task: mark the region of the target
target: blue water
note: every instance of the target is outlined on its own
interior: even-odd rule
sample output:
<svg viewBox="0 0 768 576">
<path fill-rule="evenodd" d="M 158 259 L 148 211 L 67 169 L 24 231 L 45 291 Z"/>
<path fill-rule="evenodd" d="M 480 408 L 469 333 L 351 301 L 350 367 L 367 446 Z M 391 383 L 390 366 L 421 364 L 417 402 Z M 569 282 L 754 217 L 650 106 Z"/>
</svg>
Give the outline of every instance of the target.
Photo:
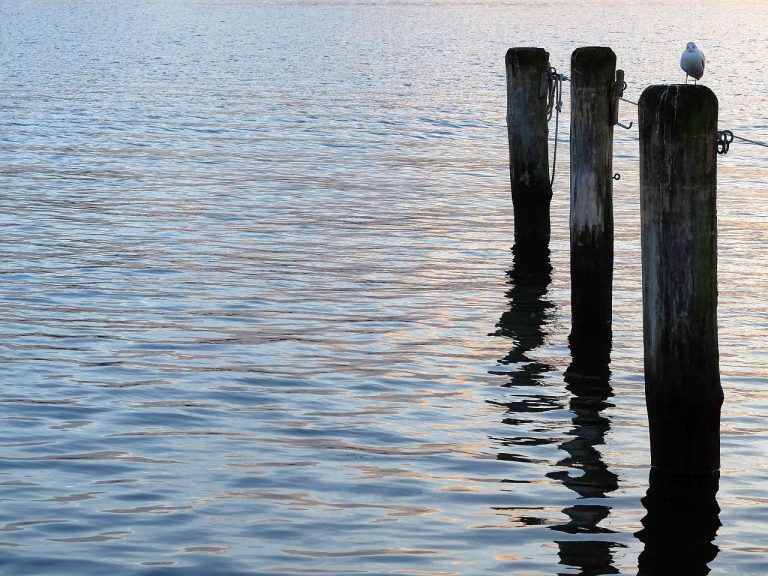
<svg viewBox="0 0 768 576">
<path fill-rule="evenodd" d="M 603 1 L 545 2 L 242 1 L 234 0 L 77 2 L 20 0 L 0 3 L 0 307 L 0 572 L 10 574 L 428 574 L 637 574 L 639 559 L 668 549 L 690 560 L 690 574 L 755 575 L 768 573 L 765 539 L 768 433 L 768 267 L 768 149 L 737 141 L 718 162 L 720 362 L 724 395 L 720 489 L 701 509 L 704 519 L 657 537 L 636 534 L 659 513 L 648 491 L 649 449 L 643 392 L 637 130 L 616 130 L 614 156 L 616 239 L 610 390 L 575 389 L 564 381 L 571 359 L 568 260 L 568 98 L 561 118 L 552 216 L 551 271 L 536 290 L 522 288 L 513 274 L 513 219 L 507 167 L 504 53 L 511 46 L 543 46 L 558 70 L 567 74 L 572 50 L 583 45 L 611 45 L 628 77 L 627 98 L 636 101 L 646 84 L 683 81 L 677 62 L 686 42 L 694 39 L 710 59 L 703 81 L 720 97 L 720 126 L 746 138 L 768 141 L 768 115 L 762 74 L 768 35 L 762 2 L 636 3 Z M 636 122 L 636 109 L 626 103 L 620 119 Z"/>
</svg>

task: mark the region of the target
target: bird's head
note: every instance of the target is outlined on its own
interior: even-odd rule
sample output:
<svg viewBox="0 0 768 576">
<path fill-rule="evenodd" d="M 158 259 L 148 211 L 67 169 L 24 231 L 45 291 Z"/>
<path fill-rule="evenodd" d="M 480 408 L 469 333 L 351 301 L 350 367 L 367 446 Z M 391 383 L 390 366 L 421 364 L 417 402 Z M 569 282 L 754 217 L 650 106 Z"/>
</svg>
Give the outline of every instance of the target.
<svg viewBox="0 0 768 576">
<path fill-rule="evenodd" d="M 697 48 L 694 42 L 688 42 L 687 45 L 686 49 L 689 51 L 693 51 L 697 49 Z"/>
</svg>

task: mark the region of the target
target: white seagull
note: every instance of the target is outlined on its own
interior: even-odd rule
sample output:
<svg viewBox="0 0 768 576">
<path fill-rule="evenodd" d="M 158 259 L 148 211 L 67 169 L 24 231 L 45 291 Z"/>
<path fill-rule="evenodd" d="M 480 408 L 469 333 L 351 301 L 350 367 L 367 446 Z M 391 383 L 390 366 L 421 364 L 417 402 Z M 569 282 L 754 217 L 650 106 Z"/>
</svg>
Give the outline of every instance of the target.
<svg viewBox="0 0 768 576">
<path fill-rule="evenodd" d="M 682 54 L 680 64 L 682 70 L 686 72 L 686 85 L 688 82 L 688 75 L 694 78 L 696 83 L 703 75 L 705 64 L 705 58 L 703 52 L 697 48 L 694 42 L 688 42 L 686 49 Z"/>
</svg>

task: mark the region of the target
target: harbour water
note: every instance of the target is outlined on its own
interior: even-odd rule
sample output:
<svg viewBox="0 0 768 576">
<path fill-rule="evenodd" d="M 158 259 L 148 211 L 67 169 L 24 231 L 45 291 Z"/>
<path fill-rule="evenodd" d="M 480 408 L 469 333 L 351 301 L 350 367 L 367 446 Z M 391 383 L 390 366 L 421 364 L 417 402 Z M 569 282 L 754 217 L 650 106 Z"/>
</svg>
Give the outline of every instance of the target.
<svg viewBox="0 0 768 576">
<path fill-rule="evenodd" d="M 513 224 L 507 161 L 504 54 L 510 46 L 544 46 L 558 71 L 568 74 L 570 55 L 577 46 L 610 45 L 629 83 L 625 97 L 635 102 L 648 84 L 683 82 L 679 54 L 692 39 L 709 57 L 703 80 L 720 98 L 720 126 L 746 138 L 768 142 L 768 112 L 761 69 L 768 56 L 768 18 L 760 1 L 685 2 L 429 0 L 226 0 L 81 2 L 23 0 L 0 3 L 0 306 L 0 572 L 7 574 L 217 575 L 360 574 L 479 575 L 624 574 L 653 573 L 660 557 L 686 563 L 676 574 L 760 575 L 767 573 L 768 439 L 768 149 L 737 140 L 718 161 L 719 339 L 723 390 L 722 470 L 718 486 L 684 492 L 698 515 L 682 512 L 649 489 L 649 449 L 643 389 L 637 129 L 616 129 L 614 320 L 610 344 L 584 352 L 610 372 L 609 389 L 572 385 L 563 376 L 571 364 L 568 259 L 568 83 L 558 139 L 549 263 L 532 286 L 517 277 L 511 252 Z M 636 121 L 636 108 L 624 103 L 621 122 Z"/>
</svg>

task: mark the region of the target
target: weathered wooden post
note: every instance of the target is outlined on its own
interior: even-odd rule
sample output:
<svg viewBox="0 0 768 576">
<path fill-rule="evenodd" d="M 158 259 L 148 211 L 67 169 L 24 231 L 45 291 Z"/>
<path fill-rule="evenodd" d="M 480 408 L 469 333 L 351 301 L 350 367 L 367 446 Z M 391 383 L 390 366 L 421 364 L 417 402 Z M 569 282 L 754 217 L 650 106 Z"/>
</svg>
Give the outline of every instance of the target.
<svg viewBox="0 0 768 576">
<path fill-rule="evenodd" d="M 550 203 L 552 194 L 549 175 L 547 103 L 549 64 L 549 53 L 540 48 L 510 48 L 506 54 L 507 100 L 507 121 L 509 148 L 511 189 L 514 212 L 514 233 L 515 245 L 520 249 L 548 242 L 550 234 Z"/>
<path fill-rule="evenodd" d="M 652 468 L 673 474 L 711 473 L 720 469 L 719 426 L 723 392 L 720 384 L 716 310 L 717 299 L 716 258 L 716 141 L 718 102 L 713 92 L 702 85 L 665 85 L 646 88 L 639 101 L 642 274 L 645 384 L 650 433 Z"/>
<path fill-rule="evenodd" d="M 612 164 L 613 130 L 612 114 L 616 67 L 616 56 L 609 47 L 585 47 L 574 50 L 571 60 L 570 211 L 571 285 L 572 325 L 610 326 L 612 318 L 613 235 L 613 181 Z"/>
</svg>

